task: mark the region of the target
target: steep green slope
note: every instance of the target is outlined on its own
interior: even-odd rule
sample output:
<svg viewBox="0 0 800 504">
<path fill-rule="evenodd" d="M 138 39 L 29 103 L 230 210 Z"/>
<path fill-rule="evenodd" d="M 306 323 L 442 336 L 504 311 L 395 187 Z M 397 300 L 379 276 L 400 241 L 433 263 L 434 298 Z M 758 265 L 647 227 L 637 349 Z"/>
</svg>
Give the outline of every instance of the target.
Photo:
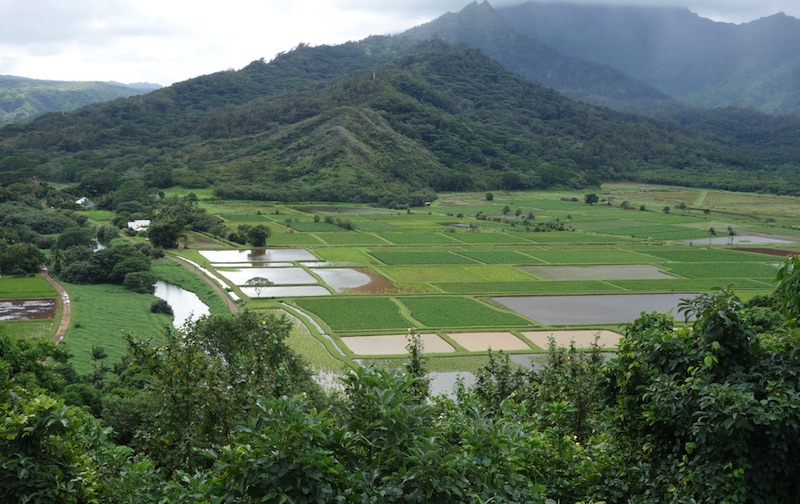
<svg viewBox="0 0 800 504">
<path fill-rule="evenodd" d="M 0 75 L 0 125 L 25 121 L 48 112 L 71 111 L 90 104 L 109 101 L 122 97 L 127 97 L 146 93 L 158 88 L 158 85 L 127 85 L 114 83 L 92 82 L 47 81 Z"/>
<path fill-rule="evenodd" d="M 243 69 L 200 77 L 143 96 L 85 108 L 67 115 L 50 114 L 28 124 L 0 128 L 0 181 L 32 177 L 104 188 L 109 172 L 141 178 L 150 186 L 214 187 L 220 197 L 257 199 L 404 202 L 430 198 L 431 191 L 541 188 L 553 186 L 583 187 L 621 179 L 706 185 L 726 188 L 794 192 L 800 188 L 796 167 L 800 145 L 790 134 L 800 120 L 730 115 L 721 125 L 703 115 L 687 119 L 688 127 L 620 114 L 577 103 L 552 90 L 511 73 L 476 50 L 439 41 L 414 42 L 404 37 L 373 37 L 364 41 L 332 47 L 300 47 L 269 62 L 257 61 Z M 774 131 L 782 141 L 772 141 Z"/>
</svg>

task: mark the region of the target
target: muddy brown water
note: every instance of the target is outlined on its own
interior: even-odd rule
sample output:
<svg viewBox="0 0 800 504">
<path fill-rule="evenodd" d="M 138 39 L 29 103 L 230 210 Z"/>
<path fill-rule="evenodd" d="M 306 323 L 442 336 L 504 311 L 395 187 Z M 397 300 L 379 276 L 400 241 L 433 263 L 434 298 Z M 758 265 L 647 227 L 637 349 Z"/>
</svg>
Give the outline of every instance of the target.
<svg viewBox="0 0 800 504">
<path fill-rule="evenodd" d="M 13 321 L 38 320 L 54 318 L 56 310 L 56 303 L 55 299 L 17 299 L 13 300 L 0 300 L 0 321 Z"/>
</svg>

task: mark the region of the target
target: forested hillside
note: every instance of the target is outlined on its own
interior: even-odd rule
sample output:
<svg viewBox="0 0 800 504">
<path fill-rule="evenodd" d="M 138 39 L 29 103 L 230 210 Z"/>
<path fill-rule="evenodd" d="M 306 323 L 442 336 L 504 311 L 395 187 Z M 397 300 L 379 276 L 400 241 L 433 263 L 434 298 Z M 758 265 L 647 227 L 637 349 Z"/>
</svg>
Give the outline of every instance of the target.
<svg viewBox="0 0 800 504">
<path fill-rule="evenodd" d="M 90 104 L 109 101 L 118 98 L 142 94 L 158 89 L 159 85 L 149 84 L 127 84 L 99 82 L 44 81 L 4 75 L 0 75 L 0 126 L 11 123 L 23 122 L 48 112 L 71 111 Z"/>
<path fill-rule="evenodd" d="M 140 97 L 85 108 L 71 114 L 51 114 L 26 125 L 14 125 L 0 129 L 0 174 L 6 182 L 34 176 L 64 183 L 86 183 L 89 197 L 114 188 L 91 182 L 111 175 L 141 178 L 148 186 L 214 187 L 217 195 L 232 198 L 382 202 L 429 200 L 433 191 L 593 186 L 604 180 L 636 180 L 791 193 L 800 188 L 796 166 L 800 144 L 800 120 L 731 112 L 721 118 L 698 116 L 681 125 L 628 116 L 577 103 L 550 89 L 517 76 L 476 50 L 439 41 L 414 41 L 406 37 L 373 37 L 339 46 L 299 47 L 268 62 L 257 61 L 238 71 L 226 71 L 192 79 Z"/>
<path fill-rule="evenodd" d="M 586 5 L 549 2 L 528 2 L 520 5 L 498 8 L 498 12 L 509 24 L 534 36 L 558 52 L 577 58 L 611 66 L 662 91 L 676 99 L 701 107 L 749 107 L 765 112 L 800 115 L 800 94 L 798 90 L 800 71 L 800 20 L 782 14 L 778 14 L 738 25 L 718 22 L 703 18 L 685 9 L 649 7 Z"/>
</svg>

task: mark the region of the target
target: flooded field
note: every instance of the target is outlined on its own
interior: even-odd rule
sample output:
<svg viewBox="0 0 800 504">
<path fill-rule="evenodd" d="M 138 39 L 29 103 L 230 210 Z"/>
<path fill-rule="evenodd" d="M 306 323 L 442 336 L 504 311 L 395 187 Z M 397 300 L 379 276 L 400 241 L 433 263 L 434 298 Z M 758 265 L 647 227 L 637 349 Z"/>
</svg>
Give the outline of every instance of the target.
<svg viewBox="0 0 800 504">
<path fill-rule="evenodd" d="M 351 268 L 318 268 L 310 270 L 320 277 L 323 281 L 337 292 L 341 292 L 347 289 L 352 289 L 368 285 L 373 279 L 367 274 Z"/>
<path fill-rule="evenodd" d="M 178 286 L 162 281 L 157 281 L 154 295 L 167 301 L 172 308 L 174 313 L 173 326 L 180 329 L 187 321 L 194 320 L 204 315 L 209 313 L 209 308 L 199 298 L 195 293 L 186 290 Z"/>
<path fill-rule="evenodd" d="M 544 280 L 609 280 L 632 279 L 665 279 L 674 277 L 660 271 L 658 267 L 651 265 L 632 264 L 628 265 L 546 266 L 526 266 L 518 268 Z"/>
<path fill-rule="evenodd" d="M 258 277 L 266 278 L 277 285 L 315 285 L 319 282 L 303 268 L 295 267 L 289 268 L 241 268 L 230 270 L 218 270 L 217 273 L 235 284 L 239 286 L 244 286 L 248 280 Z"/>
<path fill-rule="evenodd" d="M 251 249 L 249 250 L 206 250 L 200 251 L 201 255 L 213 263 L 247 263 L 254 264 L 268 262 L 316 261 L 320 259 L 305 249 Z"/>
<path fill-rule="evenodd" d="M 251 287 L 241 287 L 241 291 L 249 297 L 254 298 L 298 297 L 327 296 L 331 294 L 325 287 L 315 285 L 311 286 L 277 286 L 261 288 L 257 294 L 256 289 Z"/>
<path fill-rule="evenodd" d="M 676 307 L 682 299 L 693 298 L 697 294 L 687 293 L 677 294 L 644 294 L 598 295 L 538 296 L 497 297 L 493 299 L 518 313 L 544 324 L 554 325 L 610 324 L 631 322 L 640 316 L 641 312 L 664 311 L 672 311 L 676 314 Z"/>
<path fill-rule="evenodd" d="M 13 300 L 0 300 L 0 321 L 14 321 L 37 320 L 53 318 L 55 316 L 56 306 L 55 299 L 15 299 Z"/>
</svg>

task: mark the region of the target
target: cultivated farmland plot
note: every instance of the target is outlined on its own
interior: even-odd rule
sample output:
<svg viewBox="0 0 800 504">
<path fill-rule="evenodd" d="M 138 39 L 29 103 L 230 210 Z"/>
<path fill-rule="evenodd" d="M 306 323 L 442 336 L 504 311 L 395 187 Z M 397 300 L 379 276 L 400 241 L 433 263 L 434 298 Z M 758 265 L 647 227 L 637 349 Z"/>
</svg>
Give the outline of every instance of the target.
<svg viewBox="0 0 800 504">
<path fill-rule="evenodd" d="M 353 356 L 404 354 L 406 333 L 411 330 L 426 334 L 430 353 L 486 352 L 485 335 L 492 334 L 493 348 L 509 351 L 542 351 L 541 334 L 581 335 L 583 345 L 587 334 L 573 331 L 607 331 L 636 318 L 642 311 L 673 311 L 681 299 L 730 285 L 746 296 L 770 291 L 776 258 L 708 243 L 710 234 L 706 226 L 710 221 L 723 233 L 728 227 L 741 230 L 741 234 L 756 232 L 750 218 L 716 215 L 712 222 L 702 211 L 660 212 L 672 197 L 699 197 L 699 191 L 655 191 L 625 192 L 630 207 L 654 210 L 624 210 L 613 204 L 586 205 L 581 195 L 530 193 L 497 194 L 492 202 L 484 201 L 481 194 L 446 195 L 427 209 L 373 214 L 368 207 L 296 207 L 265 215 L 276 224 L 289 226 L 292 232 L 273 235 L 279 245 L 305 245 L 294 251 L 281 247 L 270 252 L 270 258 L 280 257 L 280 249 L 289 255 L 283 273 L 277 268 L 222 268 L 219 272 L 246 296 L 253 295 L 252 288 L 241 287 L 246 276 L 256 274 L 275 280 L 276 286 L 262 289 L 261 298 L 276 297 L 310 314 Z M 315 212 L 345 215 L 355 228 L 350 230 L 298 216 L 298 210 L 308 215 Z M 536 232 L 521 222 L 532 214 L 534 223 L 555 220 L 568 224 L 567 232 Z M 774 246 L 792 243 L 798 233 L 789 229 Z M 361 288 L 378 279 L 387 286 L 382 290 Z M 619 335 L 614 332 L 603 346 L 614 347 Z M 504 205 L 512 209 L 505 219 L 500 210 Z M 475 215 L 491 216 L 490 220 L 476 220 Z M 293 216 L 288 224 L 282 220 L 289 214 Z M 681 198 L 671 202 L 677 208 Z"/>
<path fill-rule="evenodd" d="M 604 336 L 601 346 L 612 349 L 618 340 L 620 325 L 636 318 L 642 311 L 673 310 L 681 299 L 730 285 L 742 298 L 771 292 L 779 255 L 800 250 L 800 229 L 795 229 L 800 199 L 743 195 L 746 212 L 737 212 L 736 196 L 729 193 L 650 186 L 604 185 L 598 205 L 586 205 L 580 192 L 495 193 L 491 202 L 481 193 L 443 195 L 429 207 L 399 211 L 352 204 L 291 206 L 213 200 L 210 193 L 201 196 L 198 203 L 222 218 L 231 230 L 240 224 L 266 224 L 273 229 L 265 249 L 242 249 L 220 237 L 197 233 L 188 249 L 178 252 L 220 279 L 222 289 L 248 309 L 298 309 L 314 319 L 319 328 L 308 325 L 311 334 L 326 333 L 349 358 L 384 356 L 403 357 L 409 331 L 422 333 L 426 352 L 452 362 L 493 349 L 521 354 L 546 350 L 548 335 L 556 336 L 559 344 L 568 344 L 572 337 L 582 346 L 596 333 Z M 19 285 L 3 278 L 0 282 L 0 298 L 55 298 L 55 293 L 40 279 L 19 279 Z M 318 214 L 346 219 L 352 224 L 352 230 L 313 218 Z M 535 225 L 557 220 L 569 230 L 538 232 Z M 273 285 L 247 285 L 254 278 L 268 279 Z M 752 253 L 753 245 L 776 254 Z M 729 245 L 728 228 L 735 230 L 733 245 Z M 119 330 L 103 326 L 103 331 L 119 335 Z M 635 210 L 619 208 L 624 200 Z M 676 210 L 682 202 L 689 206 L 686 210 Z"/>
</svg>

